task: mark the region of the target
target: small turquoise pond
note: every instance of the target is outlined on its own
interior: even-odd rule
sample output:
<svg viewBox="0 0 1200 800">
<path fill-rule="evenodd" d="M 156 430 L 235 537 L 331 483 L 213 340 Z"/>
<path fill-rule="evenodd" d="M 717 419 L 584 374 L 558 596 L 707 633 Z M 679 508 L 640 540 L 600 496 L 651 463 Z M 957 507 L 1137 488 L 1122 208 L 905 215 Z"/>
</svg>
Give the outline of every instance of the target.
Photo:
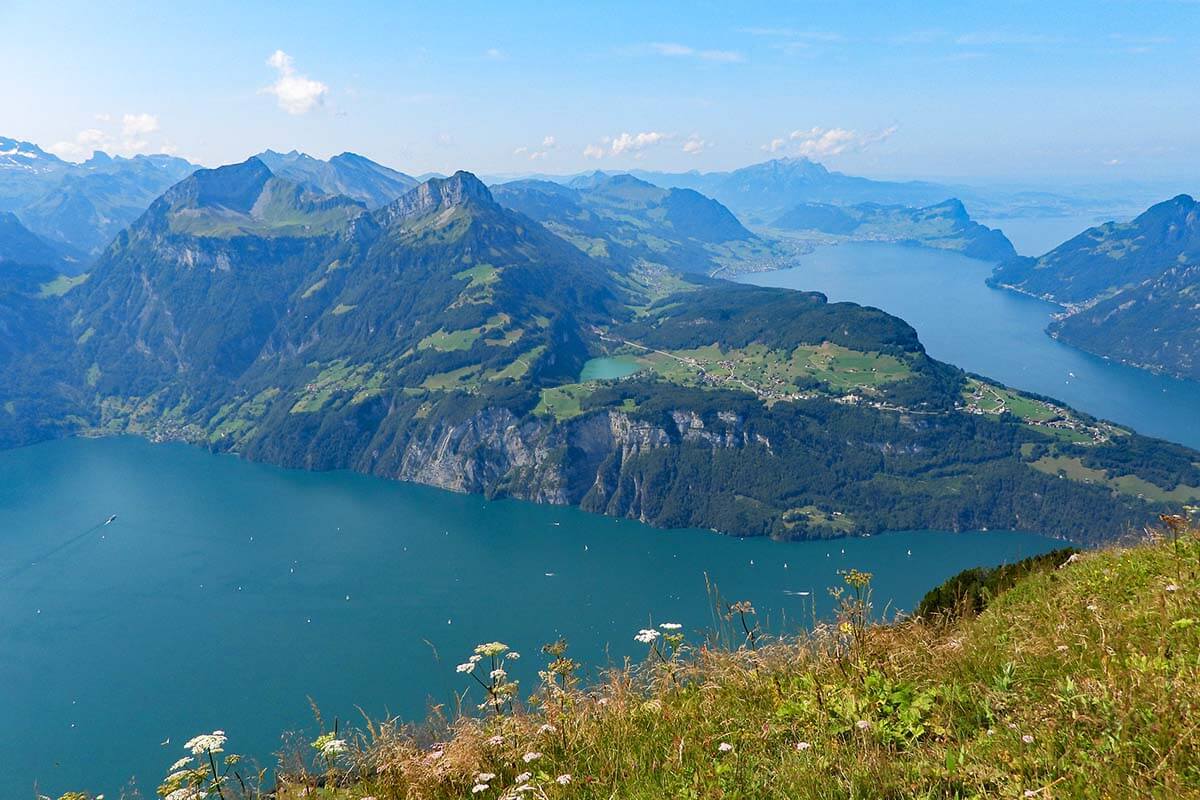
<svg viewBox="0 0 1200 800">
<path fill-rule="evenodd" d="M 584 365 L 580 374 L 579 381 L 616 379 L 628 376 L 638 371 L 642 367 L 634 358 L 626 356 L 618 356 L 614 357 L 604 357 L 589 359 Z"/>
</svg>

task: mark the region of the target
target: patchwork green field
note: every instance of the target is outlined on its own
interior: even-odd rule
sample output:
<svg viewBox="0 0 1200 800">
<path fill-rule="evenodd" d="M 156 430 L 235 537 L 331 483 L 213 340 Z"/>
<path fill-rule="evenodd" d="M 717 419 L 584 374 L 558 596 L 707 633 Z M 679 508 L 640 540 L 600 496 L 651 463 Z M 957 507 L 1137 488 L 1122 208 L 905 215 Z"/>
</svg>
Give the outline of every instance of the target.
<svg viewBox="0 0 1200 800">
<path fill-rule="evenodd" d="M 964 409 L 969 413 L 999 415 L 1009 413 L 1042 433 L 1046 433 L 1065 443 L 1092 444 L 1106 442 L 1127 432 L 1113 425 L 1098 420 L 1086 421 L 1066 408 L 983 380 L 968 378 L 963 390 Z"/>
<path fill-rule="evenodd" d="M 1125 475 L 1110 477 L 1105 470 L 1091 468 L 1087 466 L 1077 457 L 1058 455 L 1046 455 L 1031 463 L 1033 468 L 1051 475 L 1061 475 L 1068 479 L 1086 483 L 1107 486 L 1121 493 L 1144 498 L 1155 502 L 1192 503 L 1200 502 L 1200 487 L 1181 484 L 1169 491 L 1134 475 Z"/>
<path fill-rule="evenodd" d="M 354 401 L 359 402 L 382 388 L 384 377 L 383 373 L 375 370 L 372 363 L 352 365 L 342 359 L 323 367 L 317 377 L 305 386 L 305 394 L 292 406 L 291 413 L 305 413 L 319 411 L 335 394 L 345 391 L 356 391 Z"/>
<path fill-rule="evenodd" d="M 40 286 L 40 297 L 44 298 L 57 297 L 61 296 L 65 294 L 75 287 L 85 282 L 89 276 L 88 272 L 75 276 L 58 275 L 51 281 Z"/>
<path fill-rule="evenodd" d="M 841 396 L 850 393 L 869 394 L 878 387 L 911 376 L 911 368 L 899 359 L 885 354 L 859 352 L 831 343 L 814 346 L 800 346 L 788 352 L 753 344 L 743 348 L 722 348 L 717 345 L 672 351 L 653 350 L 632 342 L 625 342 L 614 351 L 613 357 L 631 361 L 665 381 L 686 387 L 726 389 L 753 393 L 769 405 L 784 399 L 800 399 L 818 394 Z M 594 379 L 543 389 L 536 412 L 565 419 L 581 414 L 581 402 L 602 384 Z"/>
</svg>

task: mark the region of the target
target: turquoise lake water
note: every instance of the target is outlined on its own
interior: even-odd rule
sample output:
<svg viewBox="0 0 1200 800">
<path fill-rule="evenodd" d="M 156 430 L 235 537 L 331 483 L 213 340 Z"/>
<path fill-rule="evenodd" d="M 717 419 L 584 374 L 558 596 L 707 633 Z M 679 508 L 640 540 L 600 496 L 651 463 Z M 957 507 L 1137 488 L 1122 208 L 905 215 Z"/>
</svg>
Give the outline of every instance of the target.
<svg viewBox="0 0 1200 800">
<path fill-rule="evenodd" d="M 1131 426 L 1139 432 L 1200 448 L 1200 383 L 1156 374 L 1103 359 L 1054 340 L 1044 332 L 1056 305 L 984 285 L 992 265 L 953 253 L 917 247 L 866 243 L 824 247 L 798 258 L 798 265 L 792 269 L 743 276 L 747 283 L 824 292 L 831 301 L 848 301 L 878 307 L 911 323 L 931 356 L 1016 387 L 1056 398 L 1093 415 Z"/>
<path fill-rule="evenodd" d="M 825 590 L 838 582 L 837 569 L 855 567 L 875 572 L 877 607 L 911 608 L 927 589 L 966 567 L 1018 559 L 1055 547 L 1057 542 L 1027 534 L 896 533 L 867 539 L 789 544 L 737 539 L 699 531 L 666 531 L 569 509 L 461 495 L 352 474 L 287 471 L 177 444 L 153 445 L 139 439 L 74 439 L 0 452 L 0 750 L 0 798 L 25 798 L 83 788 L 112 797 L 134 775 L 147 798 L 190 736 L 219 727 L 229 733 L 229 748 L 271 762 L 284 730 L 314 730 L 307 697 L 317 701 L 327 719 L 358 719 L 357 704 L 376 717 L 390 712 L 420 720 L 429 702 L 448 703 L 467 685 L 453 670 L 475 643 L 499 638 L 524 652 L 519 676 L 528 688 L 536 678 L 539 645 L 565 634 L 575 657 L 594 667 L 646 652 L 631 639 L 639 627 L 677 620 L 691 632 L 712 627 L 706 573 L 727 599 L 749 599 L 773 625 L 794 628 L 831 607 Z"/>
<path fill-rule="evenodd" d="M 625 377 L 638 371 L 640 365 L 632 358 L 620 356 L 613 357 L 603 357 L 591 359 L 584 363 L 579 379 L 580 381 L 613 379 Z"/>
</svg>

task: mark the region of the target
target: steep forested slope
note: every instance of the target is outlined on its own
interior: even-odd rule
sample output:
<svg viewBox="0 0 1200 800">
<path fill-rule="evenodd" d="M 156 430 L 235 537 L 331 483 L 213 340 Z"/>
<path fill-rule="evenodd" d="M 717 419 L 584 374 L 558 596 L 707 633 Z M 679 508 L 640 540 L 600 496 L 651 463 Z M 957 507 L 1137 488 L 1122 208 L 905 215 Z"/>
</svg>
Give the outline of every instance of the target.
<svg viewBox="0 0 1200 800">
<path fill-rule="evenodd" d="M 1111 222 L 1084 232 L 1039 258 L 1018 258 L 998 266 L 990 283 L 1030 293 L 1067 305 L 1067 315 L 1050 325 L 1051 334 L 1084 349 L 1138 366 L 1191 378 L 1200 378 L 1200 300 L 1197 296 L 1197 269 L 1200 265 L 1200 204 L 1185 194 L 1154 206 L 1128 223 Z"/>
</svg>

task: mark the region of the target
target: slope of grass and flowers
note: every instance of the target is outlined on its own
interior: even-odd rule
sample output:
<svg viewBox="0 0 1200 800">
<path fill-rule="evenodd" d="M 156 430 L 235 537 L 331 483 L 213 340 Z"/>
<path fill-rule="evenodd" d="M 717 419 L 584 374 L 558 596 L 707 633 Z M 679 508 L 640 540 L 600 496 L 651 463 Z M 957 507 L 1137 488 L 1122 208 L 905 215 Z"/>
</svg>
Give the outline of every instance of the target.
<svg viewBox="0 0 1200 800">
<path fill-rule="evenodd" d="M 947 604 L 927 618 L 874 622 L 869 574 L 850 570 L 837 590 L 838 616 L 798 639 L 777 641 L 762 634 L 746 601 L 725 606 L 725 628 L 698 640 L 672 622 L 630 633 L 648 649 L 645 662 L 612 671 L 597 685 L 582 685 L 564 641 L 524 656 L 541 659 L 541 684 L 530 695 L 507 676 L 518 654 L 501 642 L 482 644 L 457 669 L 464 681 L 460 713 L 441 712 L 420 728 L 386 720 L 351 731 L 335 727 L 283 760 L 269 791 L 255 789 L 220 731 L 197 738 L 158 792 L 171 800 L 206 796 L 341 800 L 432 798 L 957 798 L 1196 797 L 1200 790 L 1200 533 L 1183 517 L 1164 517 L 1164 528 L 1138 544 L 1039 560 L 1014 573 L 977 575 L 962 586 L 998 592 L 978 615 L 979 602 Z"/>
</svg>

